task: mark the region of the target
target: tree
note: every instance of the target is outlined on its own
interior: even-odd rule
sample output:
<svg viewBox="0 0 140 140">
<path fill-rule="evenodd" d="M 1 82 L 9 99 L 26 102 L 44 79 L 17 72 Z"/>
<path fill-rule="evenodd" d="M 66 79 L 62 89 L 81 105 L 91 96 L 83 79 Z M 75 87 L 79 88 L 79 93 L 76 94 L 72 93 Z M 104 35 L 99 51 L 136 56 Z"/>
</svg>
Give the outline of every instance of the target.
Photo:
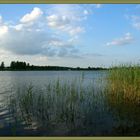
<svg viewBox="0 0 140 140">
<path fill-rule="evenodd" d="M 14 61 L 12 61 L 10 65 L 11 70 L 12 69 L 15 69 L 16 65 Z"/>
<path fill-rule="evenodd" d="M 78 70 L 80 70 L 80 67 L 75 68 Z"/>
<path fill-rule="evenodd" d="M 89 65 L 88 70 L 91 70 L 91 67 Z"/>
<path fill-rule="evenodd" d="M 5 67 L 4 62 L 2 62 L 0 68 L 3 70 Z"/>
</svg>

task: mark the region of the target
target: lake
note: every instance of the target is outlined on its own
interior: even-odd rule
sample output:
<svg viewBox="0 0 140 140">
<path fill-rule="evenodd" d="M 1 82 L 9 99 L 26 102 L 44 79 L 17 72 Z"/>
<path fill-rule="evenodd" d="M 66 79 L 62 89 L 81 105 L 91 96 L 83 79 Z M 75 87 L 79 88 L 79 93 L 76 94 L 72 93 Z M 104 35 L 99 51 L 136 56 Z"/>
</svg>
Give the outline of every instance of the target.
<svg viewBox="0 0 140 140">
<path fill-rule="evenodd" d="M 0 74 L 0 135 L 7 136 L 11 135 L 28 136 L 87 136 L 122 135 L 122 132 L 116 131 L 116 129 L 123 121 L 118 119 L 115 114 L 108 105 L 105 92 L 106 86 L 106 79 L 108 72 L 106 71 L 1 71 Z M 124 117 L 123 123 L 127 123 Z"/>
</svg>

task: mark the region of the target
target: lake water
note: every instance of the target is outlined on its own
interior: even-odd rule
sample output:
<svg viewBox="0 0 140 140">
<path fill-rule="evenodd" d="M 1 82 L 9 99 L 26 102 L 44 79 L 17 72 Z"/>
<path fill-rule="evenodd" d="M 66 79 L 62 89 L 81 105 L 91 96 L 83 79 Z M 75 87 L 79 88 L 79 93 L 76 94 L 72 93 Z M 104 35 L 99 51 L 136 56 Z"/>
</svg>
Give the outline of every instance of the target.
<svg viewBox="0 0 140 140">
<path fill-rule="evenodd" d="M 96 82 L 106 76 L 107 72 L 105 71 L 0 71 L 0 98 L 1 104 L 4 100 L 3 98 L 8 95 L 11 94 L 11 89 L 15 88 L 16 87 L 20 87 L 31 84 L 38 87 L 44 87 L 48 82 L 52 82 L 52 83 L 58 80 L 58 79 L 62 82 L 69 82 L 77 80 L 77 81 L 82 78 L 83 78 L 83 83 L 86 85 L 90 83 L 91 83 L 95 84 L 95 88 L 96 87 L 100 85 Z"/>
<path fill-rule="evenodd" d="M 7 122 L 8 118 L 8 111 L 6 110 L 7 98 L 13 93 L 15 88 L 21 88 L 23 87 L 31 84 L 35 86 L 36 87 L 43 88 L 46 84 L 50 82 L 54 83 L 55 82 L 59 79 L 61 82 L 65 82 L 69 83 L 73 81 L 77 80 L 77 81 L 82 78 L 84 85 L 88 85 L 90 83 L 94 84 L 97 89 L 98 86 L 97 81 L 101 78 L 105 77 L 106 76 L 106 72 L 104 71 L 1 71 L 0 74 L 0 108 L 1 106 L 0 115 L 0 125 L 3 131 L 0 132 L 2 134 L 0 135 L 10 135 L 11 132 L 9 132 L 9 134 L 6 133 L 9 131 L 5 130 L 10 128 L 8 127 L 4 128 Z M 24 90 L 23 88 L 22 90 Z"/>
<path fill-rule="evenodd" d="M 83 136 L 81 135 L 89 136 L 100 135 L 98 136 L 109 135 L 119 135 L 119 133 L 115 133 L 113 129 L 118 125 L 118 120 L 113 116 L 115 116 L 106 105 L 103 96 L 104 95 L 98 96 L 99 93 L 102 93 L 104 88 L 106 84 L 107 71 L 1 71 L 0 74 L 0 135 L 8 136 L 15 135 L 27 136 L 31 135 L 48 136 Z M 44 111 L 48 107 L 50 119 L 46 118 L 41 120 L 41 114 L 39 114 L 39 118 L 36 114 L 38 114 L 37 110 L 39 105 L 35 103 L 32 109 L 33 113 L 37 116 L 34 120 L 39 122 L 39 126 L 35 126 L 36 122 L 31 123 L 36 127 L 27 127 L 24 121 L 17 121 L 20 115 L 15 113 L 11 114 L 7 106 L 9 103 L 9 98 L 16 92 L 21 90 L 21 91 L 26 93 L 25 88 L 32 84 L 37 95 L 43 93 L 43 89 L 45 92 L 45 88 L 49 83 L 56 84 L 58 80 L 62 85 L 66 83 L 68 84 L 75 83 L 79 86 L 81 81 L 85 93 L 84 98 L 81 102 L 79 97 L 76 102 L 75 100 L 75 96 L 70 96 L 73 98 L 72 102 L 74 101 L 73 107 L 75 110 L 75 117 L 73 122 L 71 118 L 69 121 L 69 116 L 71 112 L 66 115 L 68 105 L 70 100 L 69 99 L 69 94 L 68 96 L 66 92 L 64 95 L 60 95 L 56 97 L 47 93 L 46 98 L 49 102 L 41 109 L 41 113 L 43 112 L 47 113 Z M 94 88 L 94 94 L 96 95 L 92 95 L 92 88 Z M 45 119 L 50 123 L 46 125 Z M 54 90 L 53 88 L 50 93 L 53 94 Z M 61 116 L 61 110 L 65 116 Z M 62 118 L 62 120 L 57 120 L 57 118 Z M 43 103 L 41 102 L 45 101 L 41 98 L 43 101 L 38 103 Z M 16 121 L 13 119 L 17 118 Z M 28 100 L 28 97 L 25 99 Z M 69 87 L 66 88 L 69 89 Z"/>
<path fill-rule="evenodd" d="M 61 80 L 75 80 L 75 78 L 81 78 L 81 76 L 84 76 L 84 79 L 86 82 L 95 80 L 101 78 L 106 75 L 106 71 L 0 71 L 0 79 L 1 85 L 0 85 L 1 90 L 5 90 L 5 88 L 10 86 L 11 88 L 11 85 L 15 84 L 24 83 L 28 83 L 26 84 L 32 83 L 38 85 L 43 85 L 47 83 L 49 81 L 53 81 L 58 79 L 59 78 Z"/>
</svg>

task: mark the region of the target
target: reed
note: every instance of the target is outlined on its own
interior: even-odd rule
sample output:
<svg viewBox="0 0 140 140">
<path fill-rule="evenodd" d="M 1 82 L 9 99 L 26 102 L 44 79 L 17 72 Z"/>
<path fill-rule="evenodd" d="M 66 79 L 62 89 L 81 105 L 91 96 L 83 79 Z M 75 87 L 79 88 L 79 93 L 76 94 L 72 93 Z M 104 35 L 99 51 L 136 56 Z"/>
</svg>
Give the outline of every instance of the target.
<svg viewBox="0 0 140 140">
<path fill-rule="evenodd" d="M 129 102 L 140 105 L 140 66 L 136 65 L 120 65 L 119 67 L 115 67 L 113 68 L 109 71 L 108 82 L 108 88 L 110 91 L 111 96 L 109 96 L 113 99 L 112 102 L 114 102 L 123 99 L 123 101 L 128 102 Z"/>
<path fill-rule="evenodd" d="M 108 83 L 106 89 L 106 93 L 107 91 L 106 97 L 108 104 L 109 107 L 111 111 L 114 115 L 114 117 L 117 121 L 117 125 L 115 126 L 114 131 L 116 134 L 127 135 L 139 135 L 140 125 L 140 121 L 139 117 L 140 111 L 139 105 L 140 107 L 140 66 L 138 65 L 121 65 L 118 67 L 114 67 L 109 71 L 108 78 Z"/>
<path fill-rule="evenodd" d="M 98 97 L 102 98 L 104 97 L 100 96 L 100 92 L 96 93 L 93 89 L 92 85 L 87 85 L 86 87 L 83 83 L 84 78 L 82 74 L 82 78 L 74 79 L 71 81 L 62 81 L 58 78 L 56 81 L 47 83 L 47 85 L 42 89 L 38 87 L 37 88 L 31 85 L 23 87 L 24 90 L 18 90 L 10 100 L 11 104 L 15 103 L 16 102 L 17 103 L 9 107 L 15 112 L 11 112 L 15 114 L 16 114 L 18 118 L 24 122 L 31 129 L 34 123 L 38 129 L 48 129 L 60 126 L 62 127 L 65 126 L 64 131 L 68 130 L 71 131 L 77 128 L 84 128 L 89 125 L 94 125 L 90 122 L 95 122 L 94 118 L 97 114 L 97 108 L 102 100 L 103 99 L 99 100 Z"/>
<path fill-rule="evenodd" d="M 35 129 L 47 132 L 57 130 L 62 131 L 57 133 L 64 136 L 66 132 L 72 132 L 68 134 L 76 134 L 76 132 L 81 135 L 82 134 L 94 135 L 99 134 L 106 134 L 108 133 L 114 135 L 135 135 L 139 134 L 140 130 L 140 121 L 139 117 L 140 111 L 140 65 L 121 65 L 117 67 L 113 67 L 108 71 L 106 71 L 106 77 L 101 77 L 96 80 L 92 79 L 88 84 L 85 84 L 84 78 L 86 77 L 86 73 L 82 73 L 81 76 L 72 80 L 64 80 L 64 81 L 59 78 L 54 81 L 48 82 L 43 88 L 34 86 L 35 85 L 29 85 L 17 90 L 14 95 L 10 99 L 10 106 L 11 113 L 29 128 L 31 129 Z M 106 130 L 109 129 L 103 126 L 106 126 L 110 128 L 110 130 Z M 111 124 L 113 121 L 114 125 Z"/>
</svg>

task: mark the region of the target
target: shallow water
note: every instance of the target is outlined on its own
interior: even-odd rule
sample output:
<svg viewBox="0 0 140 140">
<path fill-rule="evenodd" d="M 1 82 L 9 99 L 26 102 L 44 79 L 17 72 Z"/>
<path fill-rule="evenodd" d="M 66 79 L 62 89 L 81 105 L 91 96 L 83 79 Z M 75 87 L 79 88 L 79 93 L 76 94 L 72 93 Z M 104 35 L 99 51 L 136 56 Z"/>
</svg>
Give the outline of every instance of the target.
<svg viewBox="0 0 140 140">
<path fill-rule="evenodd" d="M 91 84 L 95 86 L 97 88 L 101 88 L 99 87 L 98 86 L 98 80 L 106 76 L 106 72 L 104 71 L 1 71 L 0 74 L 0 124 L 2 131 L 0 131 L 0 134 L 3 135 L 10 135 L 11 133 L 11 128 L 12 122 L 9 121 L 11 117 L 9 113 L 8 115 L 8 111 L 6 106 L 8 101 L 7 102 L 8 97 L 14 93 L 15 92 L 14 89 L 20 88 L 24 91 L 24 87 L 32 84 L 33 85 L 36 87 L 42 88 L 50 82 L 53 83 L 57 81 L 59 79 L 62 83 L 65 82 L 69 83 L 77 80 L 77 84 L 80 79 L 81 79 L 85 86 L 86 85 Z M 39 133 L 39 129 L 38 132 L 33 133 L 33 131 L 28 131 L 24 129 L 24 132 L 22 129 L 22 134 L 28 135 L 28 133 L 32 135 L 33 134 L 37 135 Z M 15 131 L 19 132 L 18 133 L 20 136 L 20 129 L 19 129 Z M 41 133 L 43 132 L 41 129 Z"/>
<path fill-rule="evenodd" d="M 131 135 L 129 131 L 124 128 L 124 123 L 128 124 L 126 117 L 121 120 L 117 119 L 118 117 L 107 105 L 102 94 L 103 91 L 106 86 L 107 71 L 1 71 L 0 74 L 0 134 L 5 136 L 12 135 L 28 136 L 32 135 L 47 136 L 93 136 L 102 136 L 127 135 Z M 27 125 L 25 122 L 18 119 L 18 114 L 12 113 L 7 106 L 9 103 L 9 98 L 20 89 L 24 93 L 27 86 L 32 85 L 35 87 L 34 89 L 37 94 L 45 94 L 45 88 L 49 83 L 53 84 L 59 81 L 63 84 L 67 83 L 69 85 L 72 81 L 79 87 L 81 81 L 83 86 L 87 92 L 87 95 L 85 95 L 85 99 L 82 103 L 78 102 L 75 106 L 76 111 L 80 111 L 79 119 L 76 118 L 76 126 L 71 127 L 71 123 L 68 124 L 68 127 L 66 127 L 66 122 L 61 121 L 57 121 L 52 123 L 51 127 L 46 126 L 46 122 L 40 122 L 40 127 L 35 123 L 37 122 L 32 122 L 31 126 Z M 51 112 L 53 112 L 52 118 L 55 116 L 57 120 L 57 116 L 54 114 L 59 112 L 59 108 L 61 108 L 61 105 L 67 105 L 62 101 L 66 98 L 62 95 L 57 99 L 58 101 L 54 101 L 52 105 L 56 107 L 50 109 Z M 97 98 L 91 99 L 95 97 L 88 93 L 88 90 L 93 90 Z M 132 132 L 132 135 L 138 135 L 139 133 Z M 94 104 L 90 104 L 92 100 L 94 100 Z M 33 109 L 37 109 L 36 103 Z M 119 128 L 122 124 L 123 127 Z M 55 104 L 60 103 L 55 106 Z M 15 105 L 16 103 L 11 104 Z M 82 118 L 84 115 L 84 119 Z M 97 95 L 100 94 L 102 95 Z"/>
</svg>

